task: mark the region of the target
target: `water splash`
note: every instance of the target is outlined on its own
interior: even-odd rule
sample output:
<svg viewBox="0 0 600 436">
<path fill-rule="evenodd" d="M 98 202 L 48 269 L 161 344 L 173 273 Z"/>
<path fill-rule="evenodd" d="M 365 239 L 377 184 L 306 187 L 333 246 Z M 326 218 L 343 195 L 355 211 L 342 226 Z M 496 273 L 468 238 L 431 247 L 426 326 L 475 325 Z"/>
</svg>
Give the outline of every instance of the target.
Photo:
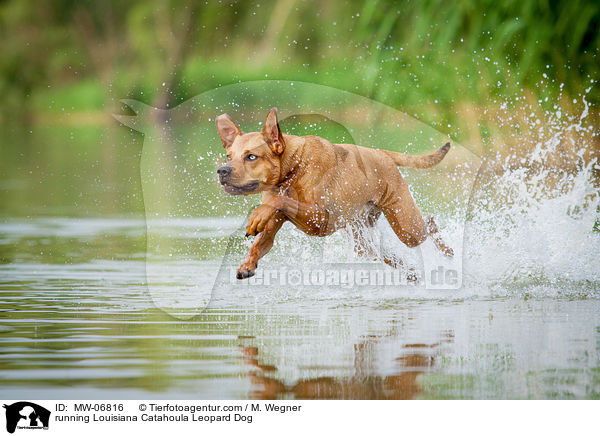
<svg viewBox="0 0 600 436">
<path fill-rule="evenodd" d="M 553 296 L 564 294 L 583 296 L 600 295 L 600 233 L 593 230 L 599 216 L 599 196 L 595 171 L 599 168 L 596 158 L 584 158 L 594 147 L 593 141 L 594 127 L 588 119 L 590 106 L 583 95 L 582 100 L 584 106 L 579 117 L 563 117 L 560 109 L 547 113 L 525 138 L 533 147 L 524 157 L 522 151 L 513 151 L 502 157 L 497 154 L 486 158 L 470 205 L 469 218 L 465 230 L 465 286 L 488 288 L 494 295 L 517 293 L 524 295 L 531 293 Z"/>
</svg>

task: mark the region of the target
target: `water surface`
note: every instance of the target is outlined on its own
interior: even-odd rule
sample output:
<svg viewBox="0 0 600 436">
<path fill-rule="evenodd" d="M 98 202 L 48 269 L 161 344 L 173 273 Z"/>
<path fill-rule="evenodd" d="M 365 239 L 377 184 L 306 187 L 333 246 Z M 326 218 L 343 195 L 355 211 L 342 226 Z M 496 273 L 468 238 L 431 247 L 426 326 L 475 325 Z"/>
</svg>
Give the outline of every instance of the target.
<svg viewBox="0 0 600 436">
<path fill-rule="evenodd" d="M 1 351 L 0 362 L 3 398 L 469 398 L 596 398 L 600 396 L 600 301 L 592 294 L 580 297 L 525 293 L 488 297 L 452 291 L 411 291 L 359 292 L 355 289 L 264 289 L 233 287 L 227 292 L 218 289 L 208 309 L 198 315 L 198 308 L 184 300 L 173 316 L 156 307 L 147 286 L 143 219 L 6 218 L 0 226 L 1 255 L 10 262 L 0 266 Z M 197 277 L 174 277 L 172 282 L 162 284 L 164 292 L 175 294 L 193 281 L 212 288 L 213 284 L 200 273 L 220 268 L 218 260 L 196 260 Z M 195 222 L 197 234 L 211 239 L 224 230 L 223 223 Z"/>
</svg>

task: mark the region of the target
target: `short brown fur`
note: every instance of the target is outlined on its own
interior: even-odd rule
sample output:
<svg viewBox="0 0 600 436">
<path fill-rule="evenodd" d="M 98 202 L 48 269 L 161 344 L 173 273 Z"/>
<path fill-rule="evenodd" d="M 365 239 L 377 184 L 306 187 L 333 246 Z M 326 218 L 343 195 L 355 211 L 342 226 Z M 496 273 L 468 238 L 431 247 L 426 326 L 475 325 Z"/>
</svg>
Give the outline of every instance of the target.
<svg viewBox="0 0 600 436">
<path fill-rule="evenodd" d="M 282 133 L 277 120 L 277 110 L 272 108 L 261 132 L 244 133 L 228 115 L 224 114 L 216 118 L 217 129 L 226 150 L 228 163 L 218 169 L 219 179 L 226 192 L 235 195 L 246 195 L 262 192 L 262 204 L 251 212 L 246 229 L 247 235 L 257 236 L 247 257 L 238 270 L 237 277 L 241 279 L 253 276 L 259 260 L 272 248 L 275 236 L 286 220 L 310 236 L 326 236 L 349 224 L 356 239 L 357 252 L 364 252 L 366 248 L 361 236 L 360 226 L 372 226 L 380 215 L 384 214 L 399 239 L 409 247 L 417 247 L 430 235 L 437 248 L 450 257 L 454 253 L 439 237 L 437 225 L 431 216 L 424 220 L 411 195 L 407 184 L 396 167 L 405 166 L 420 169 L 433 167 L 442 160 L 450 148 L 450 142 L 428 156 L 414 156 L 346 144 L 335 144 L 316 136 L 295 136 Z M 384 259 L 389 265 L 395 265 L 394 259 Z"/>
</svg>

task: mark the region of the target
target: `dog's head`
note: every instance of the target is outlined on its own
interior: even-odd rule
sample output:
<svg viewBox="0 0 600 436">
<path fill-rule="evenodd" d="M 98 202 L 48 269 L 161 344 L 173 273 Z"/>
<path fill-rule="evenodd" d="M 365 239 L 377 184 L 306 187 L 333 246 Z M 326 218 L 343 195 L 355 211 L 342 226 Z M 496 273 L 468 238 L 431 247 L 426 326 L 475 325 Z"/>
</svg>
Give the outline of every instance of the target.
<svg viewBox="0 0 600 436">
<path fill-rule="evenodd" d="M 247 195 L 270 189 L 279 183 L 281 176 L 281 158 L 285 149 L 285 142 L 277 120 L 277 108 L 272 108 L 269 112 L 261 132 L 243 133 L 234 121 L 226 114 L 221 115 L 216 118 L 216 127 L 225 149 L 227 162 L 217 170 L 218 177 L 221 184 L 226 192 L 233 195 Z"/>
</svg>

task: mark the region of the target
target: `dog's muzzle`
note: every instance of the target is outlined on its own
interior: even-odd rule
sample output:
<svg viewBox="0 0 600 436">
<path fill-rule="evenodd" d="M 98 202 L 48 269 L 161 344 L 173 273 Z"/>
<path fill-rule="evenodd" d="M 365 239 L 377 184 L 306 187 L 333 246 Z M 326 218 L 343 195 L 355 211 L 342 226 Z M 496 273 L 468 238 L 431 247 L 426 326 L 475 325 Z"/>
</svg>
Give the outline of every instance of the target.
<svg viewBox="0 0 600 436">
<path fill-rule="evenodd" d="M 232 172 L 232 168 L 226 165 L 219 168 L 218 167 L 217 173 L 219 177 L 220 182 L 222 183 L 228 179 Z"/>
<path fill-rule="evenodd" d="M 247 194 L 255 192 L 259 187 L 259 183 L 255 181 L 256 182 L 251 182 L 244 185 L 235 185 L 231 182 L 230 177 L 232 172 L 232 168 L 226 165 L 224 165 L 217 170 L 219 181 L 223 187 L 226 192 L 230 194 L 235 195 Z"/>
</svg>

